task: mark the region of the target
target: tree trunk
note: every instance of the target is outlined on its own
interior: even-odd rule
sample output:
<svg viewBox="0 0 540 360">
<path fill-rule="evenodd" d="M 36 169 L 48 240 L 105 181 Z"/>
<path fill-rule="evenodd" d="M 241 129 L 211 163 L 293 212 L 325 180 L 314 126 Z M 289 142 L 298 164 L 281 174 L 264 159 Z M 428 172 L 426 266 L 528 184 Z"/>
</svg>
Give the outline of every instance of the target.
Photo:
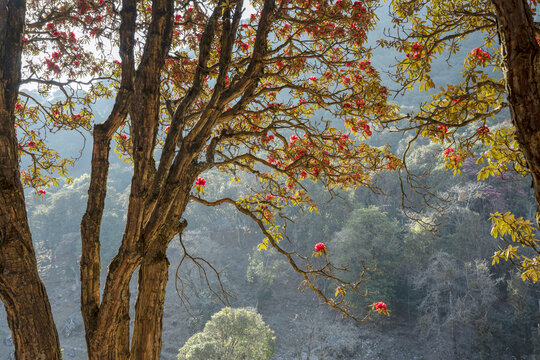
<svg viewBox="0 0 540 360">
<path fill-rule="evenodd" d="M 139 291 L 135 311 L 135 322 L 131 354 L 131 360 L 159 360 L 162 343 L 163 314 L 166 288 L 168 277 L 169 262 L 165 253 L 165 248 L 151 254 L 147 254 L 140 267 L 139 274 Z"/>
<path fill-rule="evenodd" d="M 61 355 L 58 337 L 46 291 L 39 277 L 31 236 L 28 226 L 23 191 L 18 176 L 15 153 L 17 148 L 6 143 L 5 126 L 7 122 L 3 112 L 0 115 L 0 227 L 0 297 L 5 306 L 15 348 L 15 355 L 18 360 L 50 360 L 61 359 Z"/>
<path fill-rule="evenodd" d="M 116 335 L 116 360 L 128 360 L 130 355 L 130 316 L 129 312 L 130 308 L 130 296 L 129 283 L 122 292 L 121 299 L 122 304 L 118 315 L 118 319 L 119 323 Z"/>
<path fill-rule="evenodd" d="M 511 114 L 517 129 L 517 137 L 531 173 L 536 202 L 540 207 L 540 47 L 535 40 L 535 26 L 528 0 L 491 0 L 496 10 L 499 34 L 501 42 L 503 55 L 503 69 L 505 77 Z M 537 225 L 540 229 L 540 213 L 537 209 Z"/>
<path fill-rule="evenodd" d="M 28 223 L 23 189 L 20 179 L 14 109 L 17 99 L 20 82 L 22 43 L 26 7 L 24 0 L 0 0 L 0 297 L 6 309 L 8 324 L 11 329 L 17 360 L 52 360 L 61 359 L 61 354 L 58 337 L 46 291 L 38 273 L 36 259 Z"/>
<path fill-rule="evenodd" d="M 189 187 L 185 186 L 182 200 L 175 203 L 175 211 L 170 217 L 154 248 L 147 252 L 139 270 L 139 289 L 135 312 L 135 320 L 131 351 L 131 360 L 159 360 L 162 344 L 163 312 L 168 276 L 169 262 L 166 256 L 166 252 L 168 245 L 175 235 L 181 236 L 187 224 L 186 220 L 178 221 L 180 215 L 185 209 L 189 196 Z"/>
</svg>

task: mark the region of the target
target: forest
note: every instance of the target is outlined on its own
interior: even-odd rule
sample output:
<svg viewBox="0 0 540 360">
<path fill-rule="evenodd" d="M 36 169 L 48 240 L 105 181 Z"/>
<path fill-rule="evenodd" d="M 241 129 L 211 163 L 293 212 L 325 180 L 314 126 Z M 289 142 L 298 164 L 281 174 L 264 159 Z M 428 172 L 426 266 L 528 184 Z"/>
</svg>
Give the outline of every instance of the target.
<svg viewBox="0 0 540 360">
<path fill-rule="evenodd" d="M 0 314 L 0 359 L 142 359 L 215 360 L 446 359 L 540 359 L 540 24 L 536 0 L 387 1 L 311 0 L 212 1 L 178 0 L 0 0 L 0 295 L 5 311 Z"/>
</svg>

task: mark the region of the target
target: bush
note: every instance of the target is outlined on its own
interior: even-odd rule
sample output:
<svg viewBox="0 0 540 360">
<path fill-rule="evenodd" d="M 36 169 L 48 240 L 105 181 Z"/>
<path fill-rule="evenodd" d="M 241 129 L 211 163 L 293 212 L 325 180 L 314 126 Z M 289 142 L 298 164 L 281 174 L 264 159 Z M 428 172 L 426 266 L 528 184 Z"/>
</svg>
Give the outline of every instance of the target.
<svg viewBox="0 0 540 360">
<path fill-rule="evenodd" d="M 203 331 L 192 336 L 179 351 L 178 360 L 267 360 L 275 353 L 275 340 L 274 333 L 263 321 L 261 315 L 250 309 L 245 308 L 235 309 L 227 307 L 214 314 L 206 324 Z"/>
</svg>

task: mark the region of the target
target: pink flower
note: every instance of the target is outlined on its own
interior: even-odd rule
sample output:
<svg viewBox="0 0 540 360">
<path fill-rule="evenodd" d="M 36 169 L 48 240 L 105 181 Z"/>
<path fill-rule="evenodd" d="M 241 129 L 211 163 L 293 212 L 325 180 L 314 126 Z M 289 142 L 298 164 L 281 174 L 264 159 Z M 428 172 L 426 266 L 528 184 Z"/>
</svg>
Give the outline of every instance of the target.
<svg viewBox="0 0 540 360">
<path fill-rule="evenodd" d="M 443 157 L 447 157 L 455 152 L 456 151 L 452 148 L 451 147 L 447 148 L 447 149 L 443 151 Z"/>
<path fill-rule="evenodd" d="M 167 127 L 163 130 L 166 132 L 168 132 L 170 130 L 170 126 L 165 126 Z"/>
<path fill-rule="evenodd" d="M 266 201 L 270 201 L 275 197 L 271 194 L 267 194 L 265 198 Z"/>
<path fill-rule="evenodd" d="M 291 143 L 298 139 L 298 136 L 294 135 L 291 135 L 290 138 L 289 137 Z"/>
<path fill-rule="evenodd" d="M 200 177 L 198 177 L 195 182 L 195 185 L 204 187 L 206 184 L 206 180 L 204 178 Z"/>
<path fill-rule="evenodd" d="M 316 244 L 315 247 L 314 246 L 316 252 L 325 251 L 326 249 L 326 245 L 323 243 L 320 242 Z"/>
</svg>

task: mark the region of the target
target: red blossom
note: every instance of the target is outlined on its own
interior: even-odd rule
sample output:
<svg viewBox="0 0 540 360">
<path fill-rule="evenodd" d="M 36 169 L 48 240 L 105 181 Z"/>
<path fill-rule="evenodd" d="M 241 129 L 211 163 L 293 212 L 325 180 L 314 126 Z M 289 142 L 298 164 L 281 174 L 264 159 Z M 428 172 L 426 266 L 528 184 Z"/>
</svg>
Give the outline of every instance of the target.
<svg viewBox="0 0 540 360">
<path fill-rule="evenodd" d="M 316 252 L 325 251 L 326 249 L 326 245 L 323 243 L 320 242 L 316 244 L 315 245 L 314 247 Z"/>
<path fill-rule="evenodd" d="M 375 309 L 378 310 L 386 311 L 387 309 L 387 305 L 383 302 L 377 302 L 375 306 Z"/>
<path fill-rule="evenodd" d="M 206 184 L 206 180 L 204 178 L 200 177 L 198 177 L 195 182 L 195 185 L 204 187 Z"/>
<path fill-rule="evenodd" d="M 480 126 L 478 129 L 478 134 L 481 135 L 485 135 L 489 133 L 490 131 L 488 127 L 486 126 Z"/>
<path fill-rule="evenodd" d="M 38 193 L 44 195 L 46 194 L 46 190 L 42 189 L 40 189 L 39 188 Z"/>
</svg>

